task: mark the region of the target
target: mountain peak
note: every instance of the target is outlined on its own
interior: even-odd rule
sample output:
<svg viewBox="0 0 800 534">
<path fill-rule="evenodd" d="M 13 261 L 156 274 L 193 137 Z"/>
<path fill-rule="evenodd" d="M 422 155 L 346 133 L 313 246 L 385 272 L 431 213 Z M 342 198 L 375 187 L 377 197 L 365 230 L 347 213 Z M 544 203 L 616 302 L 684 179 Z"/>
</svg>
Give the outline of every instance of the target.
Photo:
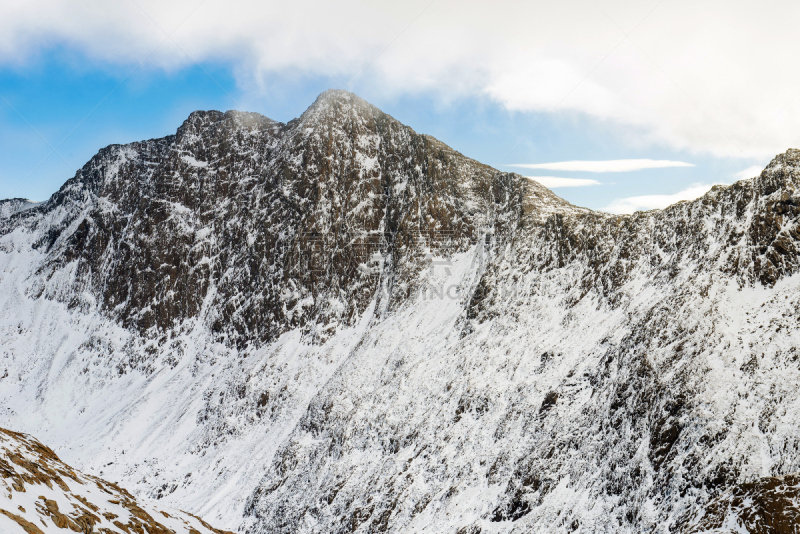
<svg viewBox="0 0 800 534">
<path fill-rule="evenodd" d="M 214 110 L 198 110 L 192 112 L 178 129 L 177 133 L 179 137 L 186 134 L 196 134 L 201 130 L 215 124 L 228 123 L 234 128 L 239 129 L 261 129 L 268 128 L 281 124 L 261 114 L 254 112 L 247 112 L 235 110 L 229 110 L 225 112 Z"/>
<path fill-rule="evenodd" d="M 357 101 L 366 102 L 360 97 L 349 91 L 342 89 L 336 89 L 332 88 L 320 93 L 315 102 L 348 102 Z"/>
<path fill-rule="evenodd" d="M 368 115 L 382 114 L 381 110 L 360 97 L 348 91 L 339 89 L 329 89 L 319 95 L 315 101 L 301 116 L 299 120 L 305 123 L 312 122 L 322 119 L 332 117 L 338 117 L 350 115 L 357 115 L 361 116 Z"/>
<path fill-rule="evenodd" d="M 800 186 L 800 149 L 790 148 L 783 153 L 775 156 L 761 173 L 753 179 L 752 183 L 759 195 L 764 196 L 772 194 L 779 190 L 790 194 Z"/>
</svg>

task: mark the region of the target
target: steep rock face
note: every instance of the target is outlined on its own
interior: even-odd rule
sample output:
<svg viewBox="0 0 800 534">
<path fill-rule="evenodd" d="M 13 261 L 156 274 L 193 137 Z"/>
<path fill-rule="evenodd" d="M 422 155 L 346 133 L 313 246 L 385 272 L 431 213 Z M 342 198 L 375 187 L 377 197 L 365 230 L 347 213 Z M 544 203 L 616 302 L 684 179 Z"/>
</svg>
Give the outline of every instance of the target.
<svg viewBox="0 0 800 534">
<path fill-rule="evenodd" d="M 323 94 L 301 117 L 285 125 L 247 113 L 195 112 L 172 137 L 104 149 L 48 202 L 0 221 L 0 302 L 10 312 L 2 320 L 1 420 L 61 443 L 80 467 L 114 474 L 137 492 L 181 505 L 227 527 L 252 532 L 667 532 L 683 526 L 710 502 L 743 483 L 800 471 L 796 424 L 798 409 L 798 219 L 800 150 L 778 155 L 761 175 L 660 211 L 615 216 L 573 207 L 530 179 L 493 170 L 407 128 L 351 94 L 334 91 Z"/>
<path fill-rule="evenodd" d="M 762 476 L 796 472 L 800 466 L 796 428 L 798 374 L 796 277 L 798 150 L 777 157 L 758 178 L 715 190 L 696 201 L 626 217 L 592 214 L 559 214 L 495 235 L 474 292 L 448 315 L 443 305 L 441 329 L 418 341 L 400 339 L 430 303 L 417 303 L 376 327 L 316 399 L 251 500 L 249 508 L 265 532 L 379 530 L 430 531 L 609 531 L 669 530 L 682 522 L 693 509 L 727 487 Z M 386 354 L 384 362 L 373 363 L 376 354 Z"/>
<path fill-rule="evenodd" d="M 138 502 L 125 490 L 115 484 L 79 472 L 60 461 L 53 451 L 31 437 L 0 428 L 0 508 L 0 529 L 7 534 L 15 533 L 40 534 L 74 532 L 116 534 L 143 532 L 150 534 L 233 534 L 215 529 L 200 519 L 176 510 L 158 511 Z"/>
<path fill-rule="evenodd" d="M 504 178 L 497 171 L 461 156 L 432 138 L 419 135 L 357 97 L 333 90 L 322 95 L 301 117 L 285 126 L 253 113 L 194 112 L 173 137 L 105 148 L 26 221 L 40 237 L 34 247 L 48 254 L 48 261 L 40 268 L 42 283 L 34 295 L 65 299 L 87 292 L 98 297 L 100 310 L 123 325 L 154 336 L 163 335 L 196 317 L 207 323 L 218 338 L 242 345 L 269 342 L 285 331 L 307 325 L 315 335 L 326 337 L 339 325 L 352 326 L 375 294 L 381 266 L 390 266 L 394 277 L 388 283 L 409 284 L 422 246 L 454 252 L 472 244 L 495 217 L 519 217 L 524 194 L 533 189 L 555 207 L 568 205 L 544 189 L 512 175 Z M 75 272 L 71 287 L 48 290 L 48 282 L 69 267 Z M 5 225 L 6 233 L 20 223 Z"/>
</svg>

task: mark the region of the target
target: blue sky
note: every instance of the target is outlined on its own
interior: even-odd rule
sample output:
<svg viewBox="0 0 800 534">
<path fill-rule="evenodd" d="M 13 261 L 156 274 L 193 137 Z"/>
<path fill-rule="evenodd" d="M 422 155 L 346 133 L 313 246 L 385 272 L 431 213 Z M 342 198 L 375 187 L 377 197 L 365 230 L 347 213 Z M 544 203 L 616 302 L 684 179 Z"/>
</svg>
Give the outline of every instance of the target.
<svg viewBox="0 0 800 534">
<path fill-rule="evenodd" d="M 437 3 L 412 5 L 406 13 L 387 10 L 372 15 L 396 23 L 384 32 L 345 37 L 334 31 L 318 30 L 312 38 L 302 32 L 313 31 L 326 15 L 311 10 L 283 15 L 310 17 L 312 29 L 293 29 L 291 23 L 274 27 L 281 33 L 265 46 L 258 28 L 218 23 L 211 4 L 176 6 L 174 12 L 158 12 L 158 4 L 136 4 L 132 11 L 95 20 L 77 17 L 70 23 L 71 12 L 38 22 L 23 37 L 14 37 L 19 25 L 30 24 L 21 18 L 0 47 L 0 198 L 25 197 L 43 201 L 103 146 L 172 134 L 193 109 L 249 109 L 284 122 L 299 115 L 319 93 L 329 88 L 348 88 L 416 130 L 437 137 L 462 153 L 500 169 L 535 177 L 537 175 L 597 182 L 595 185 L 554 188 L 555 193 L 578 205 L 620 212 L 661 206 L 687 196 L 696 196 L 712 185 L 754 175 L 773 155 L 797 143 L 792 80 L 777 78 L 778 89 L 726 95 L 710 78 L 698 78 L 696 62 L 683 70 L 680 53 L 663 53 L 662 40 L 647 41 L 660 27 L 654 26 L 638 42 L 623 34 L 660 15 L 669 22 L 680 14 L 646 10 L 627 17 L 607 6 L 587 26 L 606 24 L 585 42 L 576 37 L 563 44 L 565 50 L 587 50 L 565 59 L 560 48 L 549 46 L 561 37 L 529 42 L 497 35 L 471 50 L 469 34 L 461 47 L 447 48 L 461 36 L 460 29 L 447 26 L 449 19 L 437 19 Z M 578 172 L 512 166 L 577 160 L 665 159 L 693 165 L 630 172 Z M 208 32 L 218 31 L 216 48 L 208 48 Z M 367 10 L 362 3 L 343 9 L 362 15 Z M 272 15 L 253 11 L 265 24 L 274 23 Z M 609 52 L 604 56 L 593 51 L 601 42 Z M 119 26 L 116 35 L 105 34 L 110 24 Z M 446 42 L 430 36 L 450 32 Z M 747 59 L 757 69 L 758 56 Z M 550 14 L 557 23 L 565 14 Z M 481 23 L 480 7 L 473 15 Z M 748 101 L 760 114 L 749 112 Z M 245 2 L 243 10 L 257 9 Z M 186 28 L 186 34 L 168 32 Z"/>
</svg>

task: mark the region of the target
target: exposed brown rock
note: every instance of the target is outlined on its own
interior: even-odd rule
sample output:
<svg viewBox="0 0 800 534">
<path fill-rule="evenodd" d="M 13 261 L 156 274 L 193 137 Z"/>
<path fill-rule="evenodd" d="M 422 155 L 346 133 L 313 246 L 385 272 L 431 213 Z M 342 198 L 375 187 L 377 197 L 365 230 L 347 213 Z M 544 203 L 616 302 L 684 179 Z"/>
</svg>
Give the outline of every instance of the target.
<svg viewBox="0 0 800 534">
<path fill-rule="evenodd" d="M 0 513 L 11 519 L 19 524 L 27 534 L 44 534 L 41 529 L 34 524 L 21 517 L 17 515 L 2 509 L 0 509 Z"/>
<path fill-rule="evenodd" d="M 734 533 L 744 531 L 754 534 L 797 534 L 800 530 L 800 475 L 762 478 L 750 483 L 736 485 L 726 491 L 720 496 L 708 503 L 701 512 L 686 522 L 679 531 L 683 534 L 697 534 L 712 530 L 719 533 Z"/>
<path fill-rule="evenodd" d="M 21 506 L 17 506 L 23 517 L 0 508 L 1 513 L 18 523 L 28 534 L 42 534 L 41 529 L 30 520 L 50 522 L 59 529 L 87 534 L 98 532 L 110 534 L 124 532 L 128 534 L 176 534 L 175 530 L 154 519 L 152 514 L 138 504 L 132 495 L 119 486 L 88 475 L 78 473 L 60 461 L 53 451 L 29 436 L 0 428 L 0 485 L 4 485 L 13 503 L 15 493 L 40 490 L 45 488 L 59 492 L 71 505 L 71 509 L 61 509 L 56 501 L 43 495 L 38 496 L 35 510 L 27 511 Z M 162 512 L 157 512 L 167 520 L 176 521 L 186 533 L 205 534 L 231 534 L 226 531 L 215 529 L 200 519 L 188 514 L 181 518 Z M 85 495 L 81 495 L 81 489 L 87 485 L 99 487 L 109 497 L 106 502 L 90 502 Z M 125 522 L 119 520 L 117 515 L 108 511 L 103 511 L 103 506 L 116 503 L 129 511 L 131 517 Z M 189 525 L 189 518 L 196 520 L 202 531 Z M 64 481 L 62 475 L 70 477 L 72 490 Z"/>
</svg>

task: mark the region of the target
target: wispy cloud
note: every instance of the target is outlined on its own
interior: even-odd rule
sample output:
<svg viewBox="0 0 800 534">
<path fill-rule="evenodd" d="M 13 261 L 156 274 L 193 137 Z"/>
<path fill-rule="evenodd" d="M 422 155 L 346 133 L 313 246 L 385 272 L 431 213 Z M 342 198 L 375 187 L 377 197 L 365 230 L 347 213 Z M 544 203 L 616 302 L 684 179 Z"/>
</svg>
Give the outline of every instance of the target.
<svg viewBox="0 0 800 534">
<path fill-rule="evenodd" d="M 676 167 L 693 167 L 694 164 L 685 162 L 668 160 L 636 159 L 624 159 L 622 160 L 603 160 L 597 161 L 585 160 L 527 164 L 513 164 L 507 166 L 520 168 L 580 172 L 627 172 L 648 169 Z"/>
<path fill-rule="evenodd" d="M 756 177 L 760 175 L 764 167 L 757 165 L 755 165 L 742 170 L 735 173 L 734 176 L 737 180 L 747 179 Z"/>
<path fill-rule="evenodd" d="M 5 2 L 0 23 L 0 66 L 34 64 L 39 54 L 63 46 L 88 56 L 87 64 L 135 65 L 147 57 L 142 69 L 188 67 L 195 61 L 229 66 L 243 89 L 256 96 L 282 75 L 292 81 L 300 72 L 312 79 L 347 80 L 362 72 L 356 90 L 371 88 L 373 95 L 417 95 L 429 90 L 447 100 L 462 97 L 488 98 L 509 110 L 551 114 L 576 112 L 631 133 L 635 147 L 652 143 L 721 156 L 770 156 L 800 141 L 800 113 L 785 91 L 800 84 L 800 69 L 788 68 L 800 53 L 800 40 L 792 38 L 800 12 L 800 2 L 781 2 L 780 15 L 765 12 L 759 2 L 660 2 L 655 7 L 634 2 L 600 31 L 596 16 L 575 17 L 575 12 L 598 13 L 595 0 L 568 2 L 485 2 L 465 0 L 454 10 L 423 2 L 362 1 L 358 0 L 291 2 L 245 0 L 142 2 L 146 17 L 135 2 L 29 0 Z M 155 21 L 168 31 L 179 27 L 170 46 L 160 46 L 165 34 L 153 28 Z M 769 75 L 769 88 L 762 82 Z"/>
<path fill-rule="evenodd" d="M 673 194 L 651 195 L 635 196 L 616 199 L 602 210 L 610 213 L 627 214 L 642 210 L 661 209 L 683 200 L 693 200 L 700 197 L 710 190 L 713 186 L 719 184 L 692 184 L 687 188 L 678 192 Z"/>
<path fill-rule="evenodd" d="M 535 181 L 548 188 L 584 187 L 586 186 L 603 185 L 599 181 L 591 179 L 570 178 L 547 176 L 528 176 L 527 178 Z"/>
</svg>

